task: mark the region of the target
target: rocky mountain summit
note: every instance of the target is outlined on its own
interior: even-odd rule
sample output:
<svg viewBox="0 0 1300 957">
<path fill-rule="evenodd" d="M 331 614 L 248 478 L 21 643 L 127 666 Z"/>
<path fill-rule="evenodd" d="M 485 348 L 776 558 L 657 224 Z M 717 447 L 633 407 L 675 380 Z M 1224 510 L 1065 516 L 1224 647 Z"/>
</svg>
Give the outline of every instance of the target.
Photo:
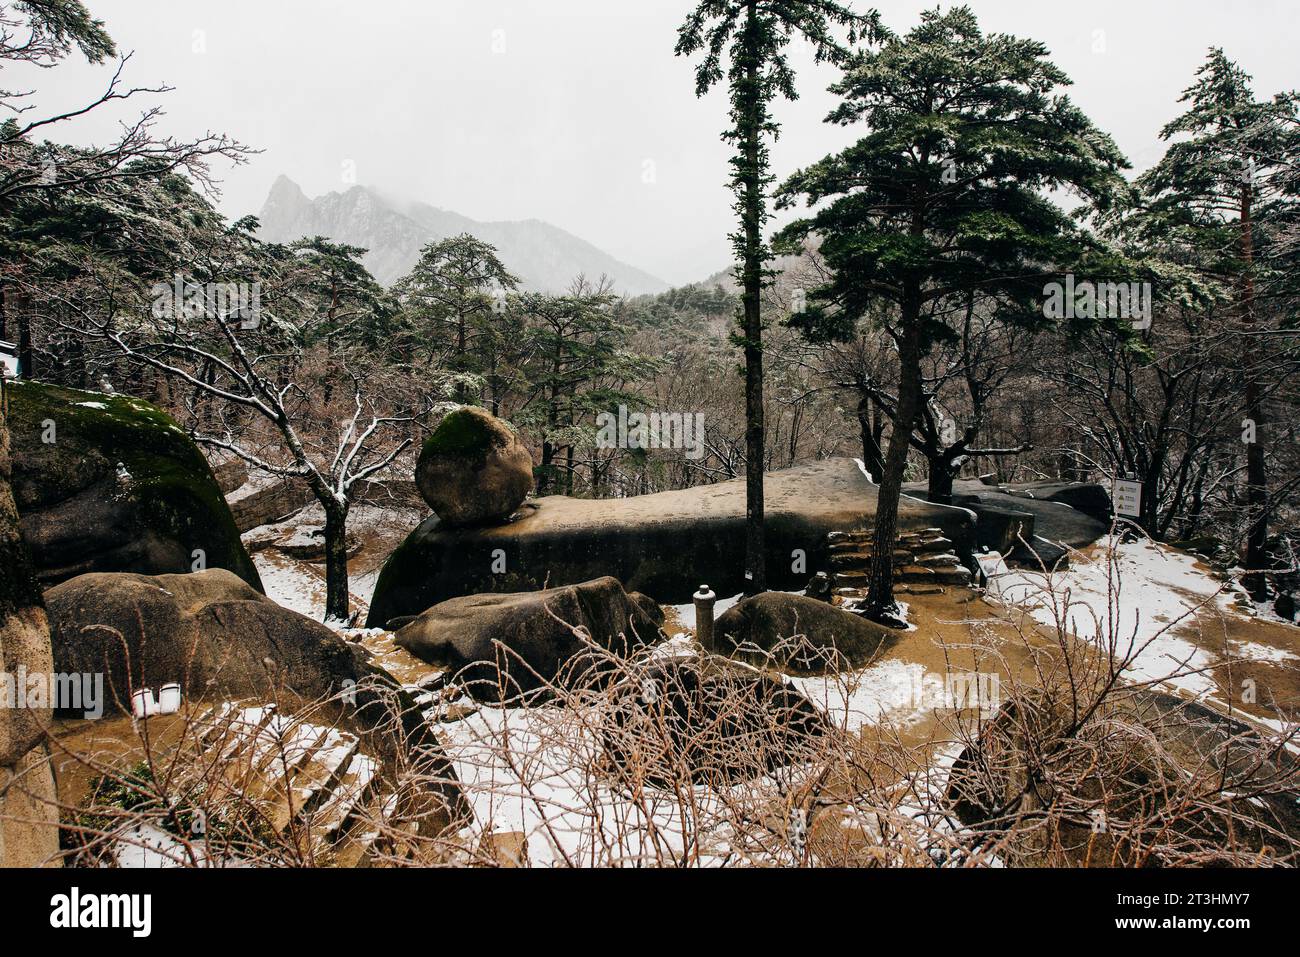
<svg viewBox="0 0 1300 957">
<path fill-rule="evenodd" d="M 364 264 L 381 283 L 389 286 L 413 267 L 424 245 L 466 232 L 495 246 L 508 269 L 520 279 L 524 290 L 555 293 L 563 291 L 578 274 L 592 279 L 608 275 L 618 292 L 635 295 L 666 291 L 669 285 L 656 277 L 612 257 L 595 246 L 551 224 L 537 220 L 482 222 L 419 202 L 406 204 L 390 200 L 361 185 L 311 199 L 290 179 L 281 175 L 274 183 L 260 213 L 261 239 L 281 243 L 319 235 L 331 240 L 367 248 Z"/>
</svg>

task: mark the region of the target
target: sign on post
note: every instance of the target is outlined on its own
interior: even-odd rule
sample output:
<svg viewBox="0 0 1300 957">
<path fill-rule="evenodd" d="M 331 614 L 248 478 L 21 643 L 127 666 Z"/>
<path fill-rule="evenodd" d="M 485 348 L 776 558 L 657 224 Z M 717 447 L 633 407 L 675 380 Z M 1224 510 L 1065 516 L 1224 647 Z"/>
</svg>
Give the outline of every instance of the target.
<svg viewBox="0 0 1300 957">
<path fill-rule="evenodd" d="M 1113 501 L 1115 513 L 1120 516 L 1139 518 L 1141 514 L 1142 483 L 1134 481 L 1115 479 L 1113 490 Z"/>
</svg>

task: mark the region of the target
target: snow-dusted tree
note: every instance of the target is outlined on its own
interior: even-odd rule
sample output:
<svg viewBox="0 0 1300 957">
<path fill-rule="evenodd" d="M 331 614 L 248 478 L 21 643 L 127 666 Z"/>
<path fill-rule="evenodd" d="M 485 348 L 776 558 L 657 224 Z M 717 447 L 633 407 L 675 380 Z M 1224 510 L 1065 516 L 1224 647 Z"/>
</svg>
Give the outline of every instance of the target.
<svg viewBox="0 0 1300 957">
<path fill-rule="evenodd" d="M 787 242 L 822 236 L 820 250 L 835 278 L 813 292 L 800 324 L 820 339 L 842 339 L 864 318 L 876 316 L 897 350 L 898 392 L 894 425 L 880 481 L 867 613 L 884 620 L 896 620 L 892 556 L 897 530 L 898 504 L 913 431 L 925 405 L 922 363 L 936 343 L 954 339 L 951 322 L 974 292 L 996 300 L 1001 317 L 1031 327 L 1044 325 L 1043 283 L 1077 261 L 1087 244 L 1067 214 L 1048 198 L 1052 190 L 1071 190 L 1101 204 L 1123 187 L 1124 159 L 1112 142 L 1058 89 L 1070 81 L 1048 58 L 1044 44 L 1004 35 L 985 35 L 968 7 L 923 12 L 920 25 L 903 37 L 885 32 L 880 50 L 858 53 L 833 89 L 845 99 L 829 121 L 864 126 L 862 140 L 794 175 L 781 190 L 781 203 L 804 200 L 814 211 L 783 234 Z"/>
<path fill-rule="evenodd" d="M 439 354 L 452 371 L 482 376 L 489 392 L 487 399 L 493 413 L 498 415 L 505 385 L 502 367 L 510 343 L 511 317 L 507 308 L 508 295 L 518 287 L 519 281 L 500 261 L 495 247 L 467 233 L 426 245 L 412 271 L 398 282 L 394 291 L 409 314 L 411 324 L 422 333 L 432 354 Z M 468 379 L 457 384 L 457 396 L 463 403 L 469 399 Z M 442 348 L 449 335 L 451 348 Z"/>
<path fill-rule="evenodd" d="M 76 107 L 42 116 L 30 100 L 34 90 L 0 88 L 0 132 L 0 254 L 7 266 L 0 274 L 0 336 L 8 335 L 7 316 L 14 315 L 22 365 L 28 376 L 36 369 L 29 307 L 10 280 L 21 271 L 22 243 L 15 235 L 14 216 L 23 217 L 21 206 L 32 203 L 42 207 L 85 200 L 95 203 L 117 184 L 157 179 L 166 173 L 183 172 L 209 194 L 217 192 L 210 163 L 219 157 L 237 164 L 246 161 L 250 150 L 224 135 L 209 132 L 191 141 L 158 134 L 155 127 L 163 112 L 155 104 L 124 125 L 118 137 L 105 145 L 70 149 L 42 138 L 108 104 L 171 92 L 168 86 L 124 87 L 122 78 L 131 54 L 121 55 L 104 92 Z M 30 0 L 26 2 L 0 2 L 0 67 L 25 65 L 48 69 L 56 67 L 76 51 L 90 64 L 101 64 L 119 54 L 102 21 L 93 19 L 81 0 Z"/>
<path fill-rule="evenodd" d="M 340 319 L 330 277 L 313 268 L 342 256 L 355 262 L 363 250 L 334 250 L 330 257 L 287 255 L 284 247 L 264 247 L 249 234 L 246 221 L 229 227 L 201 250 L 201 258 L 177 275 L 175 288 L 158 283 L 146 313 L 136 305 L 121 311 L 105 311 L 102 297 L 62 302 L 65 327 L 105 345 L 115 357 L 156 373 L 174 386 L 192 410 L 191 425 L 196 441 L 226 452 L 270 475 L 307 484 L 325 514 L 326 617 L 342 621 L 349 618 L 347 527 L 349 511 L 364 482 L 385 471 L 415 442 L 415 435 L 450 388 L 442 374 L 424 372 L 418 377 L 363 344 L 340 344 L 338 335 L 321 335 Z M 357 312 L 349 323 L 362 328 L 374 317 Z M 380 298 L 372 308 L 385 308 Z"/>
<path fill-rule="evenodd" d="M 1266 549 L 1269 519 L 1275 499 L 1269 488 L 1268 401 L 1286 375 L 1295 371 L 1292 336 L 1270 336 L 1289 323 L 1284 316 L 1294 305 L 1294 258 L 1286 257 L 1286 236 L 1300 217 L 1300 94 L 1288 91 L 1264 102 L 1255 98 L 1246 72 L 1215 47 L 1180 100 L 1188 109 L 1161 131 L 1170 144 L 1165 156 L 1137 182 L 1149 199 L 1143 220 L 1148 241 L 1169 247 L 1209 279 L 1232 291 L 1233 307 L 1228 318 L 1238 337 L 1236 362 L 1240 372 L 1249 526 L 1246 537 L 1245 561 L 1248 572 L 1268 567 Z M 1263 578 L 1251 574 L 1247 585 L 1262 598 Z"/>
</svg>

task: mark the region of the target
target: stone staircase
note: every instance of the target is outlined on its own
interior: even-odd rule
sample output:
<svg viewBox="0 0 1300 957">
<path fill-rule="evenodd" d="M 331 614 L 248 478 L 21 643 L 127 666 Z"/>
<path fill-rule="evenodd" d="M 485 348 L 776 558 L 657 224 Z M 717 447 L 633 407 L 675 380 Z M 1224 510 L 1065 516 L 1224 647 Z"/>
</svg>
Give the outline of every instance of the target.
<svg viewBox="0 0 1300 957">
<path fill-rule="evenodd" d="M 974 579 L 955 552 L 953 542 L 946 538 L 938 527 L 900 533 L 893 554 L 896 587 L 900 593 L 923 594 L 941 593 L 945 586 L 971 586 Z M 867 588 L 873 555 L 872 532 L 868 530 L 832 531 L 827 537 L 830 556 L 832 586 L 836 594 L 846 597 L 857 597 Z"/>
<path fill-rule="evenodd" d="M 274 705 L 243 706 L 226 702 L 195 718 L 190 745 L 194 752 L 183 760 L 173 793 L 203 795 L 196 805 L 253 821 L 277 838 L 292 842 L 291 829 L 316 866 L 356 867 L 373 863 L 380 837 L 372 822 L 385 819 L 397 803 L 380 774 L 380 761 L 365 752 L 361 740 L 354 734 L 302 718 L 280 714 Z M 145 866 L 176 866 L 184 862 L 180 844 L 159 827 L 147 827 L 150 850 Z M 210 822 L 192 837 L 191 844 L 204 844 L 203 833 L 219 822 Z M 127 842 L 141 840 L 138 831 Z M 239 864 L 237 859 L 218 863 Z"/>
</svg>

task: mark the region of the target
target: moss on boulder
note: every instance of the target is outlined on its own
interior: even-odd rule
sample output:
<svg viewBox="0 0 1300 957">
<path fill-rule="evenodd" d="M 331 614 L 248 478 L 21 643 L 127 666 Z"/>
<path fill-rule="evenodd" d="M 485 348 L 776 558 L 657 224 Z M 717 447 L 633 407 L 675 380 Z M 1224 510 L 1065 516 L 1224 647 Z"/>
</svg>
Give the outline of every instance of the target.
<svg viewBox="0 0 1300 957">
<path fill-rule="evenodd" d="M 449 413 L 423 445 L 416 470 L 416 482 L 425 501 L 447 525 L 462 526 L 494 524 L 507 520 L 524 501 L 533 486 L 531 457 L 527 449 L 507 424 L 481 409 L 463 406 Z"/>
<path fill-rule="evenodd" d="M 46 587 L 87 572 L 184 573 L 193 570 L 197 551 L 202 551 L 204 567 L 227 569 L 260 591 L 262 581 L 242 544 L 228 507 L 203 454 L 173 419 L 154 405 L 132 397 L 86 392 L 33 382 L 11 383 L 8 414 L 12 445 L 14 491 L 24 537 L 30 547 L 38 579 Z"/>
</svg>

